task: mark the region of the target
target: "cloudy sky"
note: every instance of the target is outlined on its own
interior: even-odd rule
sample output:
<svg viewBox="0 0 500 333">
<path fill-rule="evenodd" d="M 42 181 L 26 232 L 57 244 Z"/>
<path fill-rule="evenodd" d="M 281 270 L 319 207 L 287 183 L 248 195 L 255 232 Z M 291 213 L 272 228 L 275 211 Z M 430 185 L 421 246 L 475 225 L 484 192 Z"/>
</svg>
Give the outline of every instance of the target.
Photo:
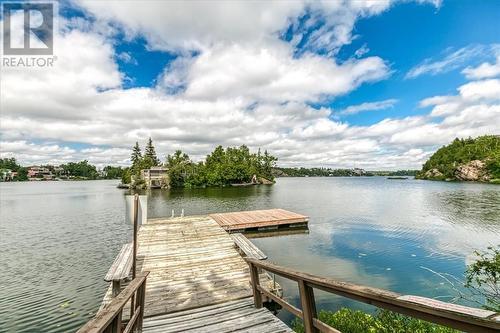
<svg viewBox="0 0 500 333">
<path fill-rule="evenodd" d="M 22 164 L 59 163 L 84 159 L 99 165 L 128 165 L 131 146 L 138 140 L 142 145 L 151 135 L 161 158 L 177 149 L 183 149 L 197 161 L 218 145 L 247 145 L 254 149 L 266 149 L 278 157 L 280 166 L 359 167 L 369 169 L 393 169 L 418 168 L 435 149 L 455 138 L 500 133 L 500 3 L 493 1 L 362 1 L 207 1 L 76 1 L 60 2 L 54 53 L 58 58 L 52 69 L 1 68 L 0 123 L 0 149 L 2 157 L 15 156 Z"/>
</svg>

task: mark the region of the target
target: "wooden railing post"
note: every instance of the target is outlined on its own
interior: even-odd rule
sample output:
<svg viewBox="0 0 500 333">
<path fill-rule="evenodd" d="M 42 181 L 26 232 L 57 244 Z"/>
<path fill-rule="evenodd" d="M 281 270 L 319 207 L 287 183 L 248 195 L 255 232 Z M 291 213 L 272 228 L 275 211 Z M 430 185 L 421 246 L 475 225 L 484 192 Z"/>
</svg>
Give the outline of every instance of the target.
<svg viewBox="0 0 500 333">
<path fill-rule="evenodd" d="M 254 303 L 256 308 L 262 308 L 263 305 L 261 291 L 257 288 L 260 284 L 258 269 L 254 264 L 250 263 L 249 264 L 250 272 L 252 288 L 253 289 Z"/>
<path fill-rule="evenodd" d="M 139 198 L 138 193 L 134 195 L 133 228 L 133 248 L 132 275 L 132 279 L 135 279 L 136 275 L 136 267 L 137 247 L 138 247 L 137 243 L 137 239 L 138 217 L 138 212 Z M 132 317 L 134 311 L 135 305 L 135 295 L 133 295 L 130 302 L 131 305 L 130 310 L 130 317 Z"/>
<path fill-rule="evenodd" d="M 402 295 L 389 291 L 335 280 L 298 271 L 253 258 L 245 257 L 245 261 L 249 264 L 254 292 L 254 298 L 260 297 L 260 303 L 263 295 L 273 300 L 290 312 L 304 321 L 305 332 L 317 332 L 340 333 L 339 331 L 320 321 L 317 317 L 313 288 L 348 298 L 405 315 L 468 332 L 487 333 L 500 333 L 500 312 L 468 307 L 413 295 Z M 281 297 L 253 282 L 255 279 L 257 268 L 270 272 L 297 282 L 299 288 L 302 311 L 286 301 Z M 255 292 L 256 286 L 260 294 L 256 297 Z"/>
<path fill-rule="evenodd" d="M 129 283 L 127 287 L 123 290 L 115 297 L 111 301 L 108 305 L 98 312 L 96 316 L 88 322 L 81 328 L 76 333 L 128 333 L 142 331 L 144 309 L 146 280 L 149 272 L 143 272 Z M 136 300 L 136 305 L 131 308 L 132 314 L 124 329 L 122 323 L 122 315 L 124 307 L 134 296 Z"/>
<path fill-rule="evenodd" d="M 113 333 L 121 333 L 122 331 L 122 312 L 121 309 L 113 320 L 111 327 L 112 327 L 111 330 Z"/>
<path fill-rule="evenodd" d="M 146 280 L 144 280 L 143 284 L 139 290 L 140 294 L 139 293 L 137 302 L 140 306 L 139 312 L 139 316 L 137 322 L 137 332 L 142 332 L 143 322 L 144 312 L 145 302 L 146 284 Z"/>
<path fill-rule="evenodd" d="M 307 285 L 307 283 L 303 280 L 299 280 L 298 283 L 301 303 L 303 314 L 303 318 L 304 328 L 306 333 L 318 333 L 319 331 L 314 325 L 313 319 L 317 318 L 317 314 L 313 288 Z"/>
</svg>

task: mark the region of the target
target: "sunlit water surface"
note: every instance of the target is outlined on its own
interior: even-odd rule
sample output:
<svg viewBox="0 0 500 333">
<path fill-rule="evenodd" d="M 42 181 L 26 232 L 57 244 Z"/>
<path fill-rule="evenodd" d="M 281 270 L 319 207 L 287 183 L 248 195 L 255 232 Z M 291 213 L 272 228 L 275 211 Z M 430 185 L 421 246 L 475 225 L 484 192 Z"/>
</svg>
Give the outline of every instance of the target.
<svg viewBox="0 0 500 333">
<path fill-rule="evenodd" d="M 178 213 L 184 208 L 186 215 L 279 207 L 310 216 L 309 233 L 253 239 L 273 262 L 324 276 L 400 292 L 449 300 L 457 294 L 446 280 L 462 279 L 466 265 L 472 260 L 472 251 L 500 243 L 500 186 L 481 184 L 449 183 L 412 180 L 388 180 L 382 177 L 367 178 L 282 178 L 273 186 L 237 188 L 163 191 L 157 190 L 149 192 L 149 217 L 170 216 L 172 208 Z M 124 222 L 124 191 L 116 189 L 116 181 L 0 183 L 0 332 L 73 332 L 92 316 L 98 308 L 107 286 L 103 278 L 122 244 L 131 239 L 131 226 Z M 339 297 L 317 293 L 317 307 L 334 310 L 346 305 L 365 308 Z M 297 288 L 293 283 L 278 279 L 285 291 L 285 298 L 298 305 Z M 288 322 L 293 318 L 282 310 L 278 316 Z"/>
</svg>

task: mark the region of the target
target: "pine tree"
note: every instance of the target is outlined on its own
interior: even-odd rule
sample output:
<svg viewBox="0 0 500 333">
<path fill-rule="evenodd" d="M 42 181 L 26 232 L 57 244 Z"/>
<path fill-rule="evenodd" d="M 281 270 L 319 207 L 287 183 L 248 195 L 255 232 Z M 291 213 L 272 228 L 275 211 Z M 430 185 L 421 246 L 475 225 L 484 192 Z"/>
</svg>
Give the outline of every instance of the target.
<svg viewBox="0 0 500 333">
<path fill-rule="evenodd" d="M 141 150 L 137 141 L 134 147 L 133 146 L 131 157 L 132 165 L 133 167 L 137 165 L 142 159 L 142 155 Z"/>
<path fill-rule="evenodd" d="M 150 136 L 147 144 L 145 148 L 145 152 L 144 157 L 151 161 L 152 166 L 158 166 L 160 163 L 159 159 L 157 157 L 153 143 L 151 138 Z"/>
</svg>

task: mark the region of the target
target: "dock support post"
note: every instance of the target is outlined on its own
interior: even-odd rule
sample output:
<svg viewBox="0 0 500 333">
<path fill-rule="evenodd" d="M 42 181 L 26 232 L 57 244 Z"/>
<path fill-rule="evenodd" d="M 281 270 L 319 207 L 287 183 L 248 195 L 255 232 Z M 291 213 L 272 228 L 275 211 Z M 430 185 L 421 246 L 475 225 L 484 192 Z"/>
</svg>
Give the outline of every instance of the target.
<svg viewBox="0 0 500 333">
<path fill-rule="evenodd" d="M 314 326 L 313 319 L 317 318 L 317 314 L 314 296 L 314 292 L 312 287 L 308 286 L 306 282 L 300 279 L 298 282 L 301 303 L 303 314 L 303 318 L 304 328 L 306 333 L 319 333 L 319 330 Z"/>
<path fill-rule="evenodd" d="M 254 301 L 255 306 L 257 309 L 262 308 L 263 305 L 261 292 L 258 290 L 258 286 L 260 286 L 259 276 L 258 269 L 256 266 L 251 263 L 249 265 L 250 270 L 251 282 L 253 291 Z"/>
</svg>

